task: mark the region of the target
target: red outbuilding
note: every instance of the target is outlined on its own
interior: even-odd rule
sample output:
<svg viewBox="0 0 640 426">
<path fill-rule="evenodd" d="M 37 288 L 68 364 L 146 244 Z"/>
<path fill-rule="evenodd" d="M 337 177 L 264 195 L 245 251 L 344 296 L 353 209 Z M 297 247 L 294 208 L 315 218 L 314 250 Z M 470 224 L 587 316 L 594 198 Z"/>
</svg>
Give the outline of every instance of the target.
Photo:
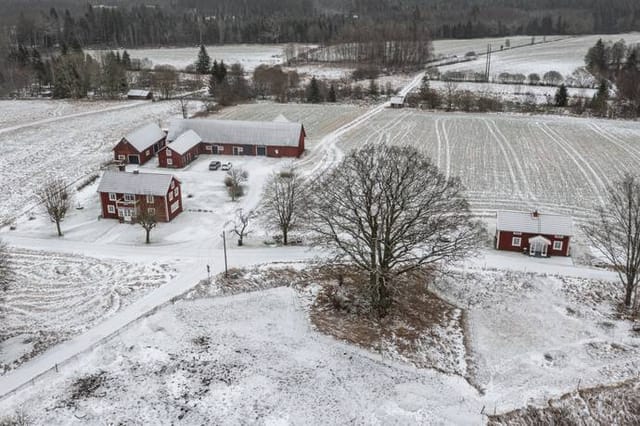
<svg viewBox="0 0 640 426">
<path fill-rule="evenodd" d="M 570 241 L 573 234 L 573 221 L 571 217 L 553 214 L 540 213 L 536 211 L 531 213 L 510 211 L 497 211 L 496 238 L 496 249 L 522 252 L 534 256 L 570 256 Z"/>
<path fill-rule="evenodd" d="M 177 141 L 179 137 L 189 131 L 195 132 L 201 139 L 198 152 L 192 150 L 192 155 L 203 154 L 241 155 L 279 157 L 300 157 L 304 151 L 306 133 L 302 124 L 282 120 L 267 122 L 231 120 L 182 119 L 171 122 L 167 138 L 170 146 Z M 173 167 L 177 167 L 174 162 Z"/>
<path fill-rule="evenodd" d="M 157 124 L 151 123 L 130 133 L 120 140 L 120 142 L 113 148 L 114 152 L 114 159 L 122 163 L 131 164 L 144 164 L 165 145 L 166 135 Z"/>
<path fill-rule="evenodd" d="M 160 167 L 175 168 L 180 168 L 184 167 L 194 160 L 203 151 L 202 140 L 198 134 L 192 130 L 188 130 L 182 134 L 174 141 L 167 145 L 159 151 L 158 156 Z"/>
<path fill-rule="evenodd" d="M 158 222 L 168 222 L 177 216 L 183 209 L 181 197 L 181 189 L 180 182 L 173 176 L 169 174 L 129 172 L 119 171 L 106 171 L 102 177 L 97 191 L 100 195 L 102 207 L 102 217 L 118 219 L 122 222 L 135 222 L 137 217 L 144 211 L 155 216 Z"/>
</svg>

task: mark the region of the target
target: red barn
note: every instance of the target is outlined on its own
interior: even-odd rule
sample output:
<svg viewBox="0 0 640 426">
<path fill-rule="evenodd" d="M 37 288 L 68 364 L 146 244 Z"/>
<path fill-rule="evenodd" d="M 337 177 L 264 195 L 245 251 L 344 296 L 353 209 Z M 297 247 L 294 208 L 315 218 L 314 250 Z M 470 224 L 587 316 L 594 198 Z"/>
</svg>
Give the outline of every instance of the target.
<svg viewBox="0 0 640 426">
<path fill-rule="evenodd" d="M 129 164 L 143 164 L 146 162 L 165 145 L 166 135 L 157 124 L 152 123 L 137 129 L 127 135 L 113 148 L 115 160 Z"/>
<path fill-rule="evenodd" d="M 202 138 L 200 153 L 232 155 L 244 155 L 278 157 L 300 157 L 304 151 L 306 133 L 302 124 L 285 121 L 262 122 L 254 121 L 191 119 L 182 119 L 171 122 L 167 137 L 167 141 L 174 141 L 185 132 L 192 130 Z"/>
<path fill-rule="evenodd" d="M 97 190 L 100 195 L 102 207 L 102 217 L 118 219 L 122 222 L 135 222 L 138 215 L 144 211 L 155 215 L 157 222 L 168 222 L 177 216 L 183 210 L 181 195 L 180 181 L 170 174 L 146 173 L 135 172 L 131 173 L 123 172 L 107 171 L 103 175 Z"/>
<path fill-rule="evenodd" d="M 183 168 L 200 155 L 203 148 L 202 144 L 202 140 L 198 134 L 192 130 L 189 130 L 182 134 L 174 141 L 167 145 L 159 151 L 158 156 L 160 167 L 177 168 Z"/>
<path fill-rule="evenodd" d="M 573 234 L 573 221 L 571 217 L 552 214 L 545 214 L 535 211 L 531 213 L 508 211 L 497 211 L 496 249 L 523 252 L 533 256 L 570 256 L 570 241 Z"/>
</svg>

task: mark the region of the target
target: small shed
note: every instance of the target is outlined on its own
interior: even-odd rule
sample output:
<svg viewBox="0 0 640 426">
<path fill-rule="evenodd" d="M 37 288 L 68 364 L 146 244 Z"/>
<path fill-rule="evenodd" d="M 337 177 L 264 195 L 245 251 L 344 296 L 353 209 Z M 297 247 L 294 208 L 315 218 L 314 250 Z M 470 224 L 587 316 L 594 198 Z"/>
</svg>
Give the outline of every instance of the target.
<svg viewBox="0 0 640 426">
<path fill-rule="evenodd" d="M 497 212 L 495 244 L 497 250 L 502 250 L 522 252 L 529 255 L 546 257 L 551 256 L 569 256 L 571 238 L 573 234 L 573 219 L 568 216 L 553 214 L 541 213 L 537 211 L 532 212 L 502 211 Z"/>
<path fill-rule="evenodd" d="M 403 108 L 405 103 L 405 97 L 403 96 L 393 96 L 392 98 L 391 96 L 390 104 L 391 108 Z"/>
<path fill-rule="evenodd" d="M 127 99 L 149 100 L 153 99 L 153 92 L 149 90 L 137 89 L 131 89 L 127 94 Z"/>
</svg>

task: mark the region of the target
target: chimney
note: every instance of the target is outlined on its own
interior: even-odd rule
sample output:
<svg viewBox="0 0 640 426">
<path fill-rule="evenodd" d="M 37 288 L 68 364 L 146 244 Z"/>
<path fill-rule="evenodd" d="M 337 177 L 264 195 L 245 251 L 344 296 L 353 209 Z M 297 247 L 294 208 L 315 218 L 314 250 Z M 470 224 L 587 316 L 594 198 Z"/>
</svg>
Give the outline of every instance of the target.
<svg viewBox="0 0 640 426">
<path fill-rule="evenodd" d="M 539 217 L 539 213 L 536 209 L 532 214 L 533 219 L 534 218 L 538 218 Z"/>
</svg>

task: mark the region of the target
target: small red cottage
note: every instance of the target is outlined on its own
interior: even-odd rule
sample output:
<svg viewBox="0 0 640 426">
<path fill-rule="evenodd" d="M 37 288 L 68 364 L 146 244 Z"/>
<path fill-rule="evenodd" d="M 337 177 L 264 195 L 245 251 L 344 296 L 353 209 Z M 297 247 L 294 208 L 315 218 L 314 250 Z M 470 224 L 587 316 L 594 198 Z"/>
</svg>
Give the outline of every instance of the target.
<svg viewBox="0 0 640 426">
<path fill-rule="evenodd" d="M 531 213 L 508 211 L 497 211 L 496 249 L 523 252 L 533 256 L 570 256 L 570 240 L 573 235 L 573 221 L 571 217 L 552 214 L 545 214 L 535 211 Z"/>
<path fill-rule="evenodd" d="M 182 119 L 171 122 L 167 137 L 167 141 L 176 141 L 181 135 L 190 130 L 194 131 L 201 139 L 200 153 L 231 155 L 242 155 L 280 157 L 300 157 L 304 151 L 304 145 L 306 133 L 302 124 L 282 120 L 267 122 L 230 120 Z"/>
<path fill-rule="evenodd" d="M 115 160 L 129 164 L 143 164 L 146 162 L 165 145 L 166 134 L 160 128 L 157 124 L 151 123 L 134 131 L 127 135 L 113 148 Z"/>
<path fill-rule="evenodd" d="M 188 130 L 172 142 L 159 151 L 158 156 L 160 167 L 177 168 L 181 168 L 186 166 L 200 154 L 203 148 L 202 145 L 202 140 L 198 134 L 192 130 Z"/>
<path fill-rule="evenodd" d="M 143 211 L 154 214 L 158 222 L 168 222 L 177 216 L 182 210 L 180 181 L 170 174 L 146 173 L 140 173 L 136 171 L 132 173 L 124 172 L 106 171 L 102 177 L 97 191 L 100 195 L 102 207 L 102 217 L 118 219 L 122 222 L 135 222 L 138 215 Z"/>
</svg>

